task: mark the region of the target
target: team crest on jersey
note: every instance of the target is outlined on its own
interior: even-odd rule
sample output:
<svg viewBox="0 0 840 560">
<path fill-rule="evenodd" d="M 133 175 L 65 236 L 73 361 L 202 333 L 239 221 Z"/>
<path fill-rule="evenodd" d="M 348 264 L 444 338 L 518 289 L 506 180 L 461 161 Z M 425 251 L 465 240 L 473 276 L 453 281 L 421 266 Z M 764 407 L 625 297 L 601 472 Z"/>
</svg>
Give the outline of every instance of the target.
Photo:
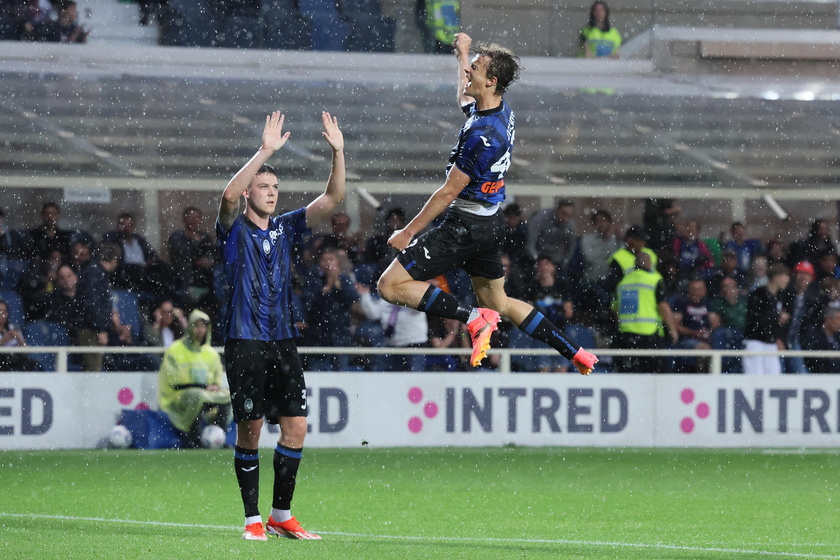
<svg viewBox="0 0 840 560">
<path fill-rule="evenodd" d="M 262 249 L 267 256 L 270 252 L 271 248 L 271 244 L 268 239 L 264 239 L 262 243 Z"/>
</svg>

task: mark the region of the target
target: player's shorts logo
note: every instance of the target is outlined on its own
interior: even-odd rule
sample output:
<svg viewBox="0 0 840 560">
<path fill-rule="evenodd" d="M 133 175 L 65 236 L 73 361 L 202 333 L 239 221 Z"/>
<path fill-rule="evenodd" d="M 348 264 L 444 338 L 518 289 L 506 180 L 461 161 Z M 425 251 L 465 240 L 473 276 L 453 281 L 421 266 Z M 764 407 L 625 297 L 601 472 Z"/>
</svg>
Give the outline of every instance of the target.
<svg viewBox="0 0 840 560">
<path fill-rule="evenodd" d="M 264 239 L 262 244 L 262 248 L 265 254 L 267 255 L 270 253 L 271 247 L 269 240 L 265 239 Z"/>
<path fill-rule="evenodd" d="M 243 405 L 246 412 L 250 412 L 252 411 L 254 406 L 253 401 L 249 398 L 244 401 Z"/>
</svg>

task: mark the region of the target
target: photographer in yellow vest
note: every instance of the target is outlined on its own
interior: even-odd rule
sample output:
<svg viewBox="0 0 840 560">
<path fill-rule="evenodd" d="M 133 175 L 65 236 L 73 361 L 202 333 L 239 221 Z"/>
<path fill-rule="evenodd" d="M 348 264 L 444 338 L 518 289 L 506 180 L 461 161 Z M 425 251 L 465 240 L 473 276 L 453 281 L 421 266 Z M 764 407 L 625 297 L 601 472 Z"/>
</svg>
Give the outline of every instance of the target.
<svg viewBox="0 0 840 560">
<path fill-rule="evenodd" d="M 672 342 L 676 342 L 678 336 L 676 322 L 670 307 L 665 299 L 666 295 L 662 276 L 653 269 L 650 256 L 647 252 L 639 252 L 635 259 L 635 267 L 627 272 L 616 287 L 616 311 L 618 318 L 618 334 L 616 347 L 636 350 L 665 348 L 663 321 L 667 328 Z M 656 356 L 628 356 L 617 359 L 617 371 L 627 373 L 663 373 L 663 360 Z"/>
</svg>

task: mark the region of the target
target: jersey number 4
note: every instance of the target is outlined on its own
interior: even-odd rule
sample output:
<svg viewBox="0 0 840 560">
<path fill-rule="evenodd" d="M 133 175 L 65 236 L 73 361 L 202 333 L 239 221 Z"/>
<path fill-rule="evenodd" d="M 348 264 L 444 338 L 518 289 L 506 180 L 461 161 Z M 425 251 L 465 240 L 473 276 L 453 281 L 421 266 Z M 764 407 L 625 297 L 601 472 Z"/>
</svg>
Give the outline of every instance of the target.
<svg viewBox="0 0 840 560">
<path fill-rule="evenodd" d="M 503 177 L 509 168 L 511 164 L 510 150 L 508 150 L 499 160 L 490 167 L 491 171 L 499 174 L 499 180 Z"/>
</svg>

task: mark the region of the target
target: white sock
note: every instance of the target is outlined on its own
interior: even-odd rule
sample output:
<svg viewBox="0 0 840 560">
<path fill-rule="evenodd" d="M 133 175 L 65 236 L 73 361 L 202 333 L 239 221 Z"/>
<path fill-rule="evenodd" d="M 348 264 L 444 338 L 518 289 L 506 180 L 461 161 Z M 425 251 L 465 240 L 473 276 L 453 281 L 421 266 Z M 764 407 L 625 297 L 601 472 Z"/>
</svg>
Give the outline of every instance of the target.
<svg viewBox="0 0 840 560">
<path fill-rule="evenodd" d="M 257 515 L 257 516 L 246 517 L 245 522 L 245 526 L 255 523 L 261 523 L 262 521 L 261 516 Z"/>
<path fill-rule="evenodd" d="M 292 517 L 290 510 L 283 510 L 272 508 L 270 516 L 275 522 L 280 523 L 287 521 Z"/>
<path fill-rule="evenodd" d="M 480 316 L 480 313 L 477 308 L 473 307 L 471 310 L 467 323 L 471 322 Z"/>
</svg>

